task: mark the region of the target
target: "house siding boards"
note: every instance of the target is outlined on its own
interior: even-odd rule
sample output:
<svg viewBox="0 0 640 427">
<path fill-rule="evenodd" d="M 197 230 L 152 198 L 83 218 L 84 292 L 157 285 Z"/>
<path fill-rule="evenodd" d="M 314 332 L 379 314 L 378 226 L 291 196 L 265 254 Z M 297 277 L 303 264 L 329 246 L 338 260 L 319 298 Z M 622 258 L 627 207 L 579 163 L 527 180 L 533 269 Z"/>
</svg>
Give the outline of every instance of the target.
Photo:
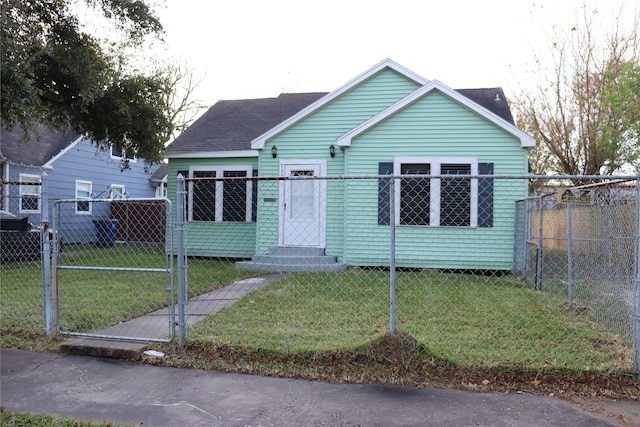
<svg viewBox="0 0 640 427">
<path fill-rule="evenodd" d="M 378 73 L 333 101 L 314 112 L 267 142 L 259 161 L 259 171 L 261 176 L 278 176 L 280 172 L 280 159 L 327 159 L 327 175 L 332 176 L 344 174 L 343 152 L 336 145 L 336 154 L 334 158 L 329 157 L 329 146 L 335 144 L 338 137 L 417 89 L 419 84 L 391 69 L 384 69 Z M 259 200 L 258 214 L 261 219 L 258 224 L 256 254 L 266 254 L 270 248 L 278 245 L 278 203 L 264 203 L 264 199 L 279 198 L 279 187 L 272 185 L 262 185 Z M 341 258 L 343 250 L 342 226 L 344 211 L 344 202 L 343 183 L 327 182 L 327 216 L 326 253 Z M 274 160 L 269 153 L 273 144 L 277 147 L 278 157 Z"/>
<path fill-rule="evenodd" d="M 110 198 L 109 187 L 113 185 L 123 185 L 128 198 L 151 198 L 155 196 L 155 192 L 150 183 L 151 172 L 146 172 L 143 160 L 131 161 L 127 170 L 121 170 L 121 162 L 119 158 L 112 158 L 110 153 L 96 149 L 90 140 L 85 139 L 79 142 L 47 164 L 53 168 L 48 174 L 48 189 L 51 196 L 51 210 L 56 199 L 75 199 L 76 181 L 85 181 L 91 183 L 92 192 L 97 200 Z M 59 207 L 65 210 L 63 214 L 65 218 L 60 231 L 66 243 L 78 243 L 93 242 L 95 234 L 93 219 L 106 219 L 110 218 L 109 203 L 93 203 L 91 214 L 75 214 L 75 203 L 64 203 Z"/>
<path fill-rule="evenodd" d="M 395 157 L 427 156 L 436 157 L 452 156 L 477 157 L 478 163 L 489 162 L 494 163 L 494 174 L 513 174 L 522 173 L 527 151 L 522 148 L 518 139 L 439 92 L 430 93 L 353 140 L 351 147 L 346 149 L 346 175 L 377 175 L 380 161 L 393 162 Z M 513 200 L 526 197 L 526 181 L 505 183 L 497 180 L 494 184 L 494 216 L 493 227 L 487 228 L 412 226 L 399 225 L 396 229 L 396 261 L 399 266 L 434 268 L 475 268 L 505 270 L 511 268 L 512 258 L 514 209 Z M 344 262 L 353 265 L 388 265 L 389 249 L 389 226 L 377 224 L 378 182 L 366 181 L 347 181 L 349 196 L 346 201 Z M 486 243 L 492 241 L 492 258 L 486 259 Z M 367 246 L 358 245 L 366 240 Z"/>
<path fill-rule="evenodd" d="M 188 251 L 189 255 L 200 256 L 238 258 L 249 258 L 255 253 L 256 237 L 256 222 L 230 222 L 190 221 L 187 233 Z M 218 166 L 249 166 L 253 169 L 257 168 L 257 158 L 229 158 L 207 159 L 198 158 L 194 159 L 172 159 L 169 164 L 167 186 L 169 200 L 176 200 L 176 178 L 179 172 L 195 168 Z M 176 213 L 177 206 L 173 206 L 174 218 L 177 218 Z M 216 236 L 211 238 L 202 239 L 203 235 Z"/>
<path fill-rule="evenodd" d="M 7 162 L 4 166 L 7 172 L 6 180 L 19 182 L 21 173 L 41 176 L 44 171 L 47 175 L 47 187 L 49 203 L 49 216 L 52 221 L 55 213 L 53 209 L 56 200 L 68 200 L 76 198 L 76 181 L 90 182 L 92 191 L 97 198 L 109 198 L 108 187 L 114 185 L 124 186 L 128 198 L 147 198 L 154 197 L 155 191 L 151 185 L 150 178 L 156 167 L 152 167 L 147 171 L 143 160 L 133 161 L 129 164 L 130 168 L 122 171 L 120 158 L 112 158 L 109 152 L 98 150 L 91 141 L 69 133 L 63 135 L 41 127 L 42 139 L 22 142 L 22 131 L 15 129 L 11 132 L 2 131 L 2 150 Z M 65 243 L 79 243 L 90 242 L 95 239 L 95 229 L 92 219 L 105 219 L 109 217 L 109 204 L 93 204 L 91 214 L 75 214 L 75 203 L 66 203 L 60 206 L 65 219 L 60 231 Z M 28 216 L 18 210 L 19 185 L 7 187 L 8 196 L 7 209 L 20 217 Z M 38 226 L 42 220 L 42 208 L 40 212 L 28 214 L 29 222 Z"/>
</svg>

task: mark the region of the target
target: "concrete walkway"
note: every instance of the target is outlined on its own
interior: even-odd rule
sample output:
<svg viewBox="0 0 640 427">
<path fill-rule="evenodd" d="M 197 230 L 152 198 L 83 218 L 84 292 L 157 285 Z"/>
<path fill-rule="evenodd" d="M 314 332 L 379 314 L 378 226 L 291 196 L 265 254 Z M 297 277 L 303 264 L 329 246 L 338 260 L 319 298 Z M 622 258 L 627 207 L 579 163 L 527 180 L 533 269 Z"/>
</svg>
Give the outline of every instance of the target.
<svg viewBox="0 0 640 427">
<path fill-rule="evenodd" d="M 150 342 L 165 339 L 169 336 L 170 320 L 168 308 L 164 308 L 135 319 L 115 325 L 95 333 L 96 337 L 82 337 L 70 340 L 61 345 L 61 350 L 70 354 L 136 360 L 141 358 L 142 354 L 148 347 Z M 187 324 L 191 325 L 208 316 L 234 303 L 247 294 L 270 284 L 283 277 L 283 274 L 271 274 L 237 281 L 230 285 L 198 296 L 188 301 L 187 310 Z M 117 340 L 110 339 L 114 337 L 121 337 Z"/>
</svg>

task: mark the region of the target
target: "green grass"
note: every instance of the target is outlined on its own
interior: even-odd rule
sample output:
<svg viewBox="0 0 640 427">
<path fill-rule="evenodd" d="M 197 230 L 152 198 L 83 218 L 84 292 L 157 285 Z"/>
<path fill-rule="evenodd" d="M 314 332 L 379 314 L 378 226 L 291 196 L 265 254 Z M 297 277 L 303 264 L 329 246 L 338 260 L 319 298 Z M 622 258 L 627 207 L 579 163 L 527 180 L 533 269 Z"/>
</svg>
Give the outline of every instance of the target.
<svg viewBox="0 0 640 427">
<path fill-rule="evenodd" d="M 101 427 L 134 426 L 132 425 L 114 424 L 106 422 L 96 422 L 84 421 L 67 417 L 58 417 L 19 412 L 13 412 L 2 410 L 0 413 L 0 425 L 7 427 L 21 427 L 25 426 L 38 427 Z"/>
<path fill-rule="evenodd" d="M 60 313 L 60 326 L 76 332 L 92 332 L 148 313 L 168 305 L 171 297 L 171 276 L 165 273 L 132 271 L 90 270 L 58 269 L 58 290 Z M 44 328 L 42 277 L 40 262 L 1 265 L 2 283 L 0 294 L 0 310 L 2 314 L 0 327 L 3 332 L 3 343 L 12 339 L 7 332 L 26 334 L 41 334 Z M 154 247 L 126 246 L 117 245 L 112 248 L 97 248 L 92 245 L 67 245 L 58 263 L 64 267 L 79 266 L 133 268 L 151 268 L 162 269 L 168 267 L 167 258 Z M 232 261 L 213 261 L 209 259 L 188 259 L 188 292 L 190 297 L 221 287 L 238 279 L 255 275 L 249 271 L 236 270 Z M 177 299 L 177 280 L 174 272 L 174 300 Z M 177 263 L 172 267 L 177 271 Z"/>
<path fill-rule="evenodd" d="M 413 337 L 428 356 L 461 366 L 521 366 L 533 369 L 542 369 L 550 367 L 573 370 L 614 370 L 630 366 L 629 354 L 616 337 L 585 317 L 577 316 L 566 309 L 563 300 L 548 294 L 533 291 L 511 276 L 487 277 L 462 274 L 399 272 L 397 276 L 397 328 Z M 251 349 L 280 355 L 307 354 L 354 350 L 365 346 L 389 330 L 388 272 L 376 271 L 349 270 L 336 274 L 296 274 L 251 294 L 237 303 L 198 323 L 189 330 L 191 339 L 207 343 L 224 343 L 233 347 Z"/>
<path fill-rule="evenodd" d="M 545 292 L 536 292 L 513 276 L 493 277 L 432 271 L 407 271 L 397 273 L 397 329 L 414 338 L 424 355 L 451 364 L 476 367 L 519 366 L 535 369 L 561 369 L 581 371 L 629 370 L 630 351 L 618 336 L 609 333 L 585 313 L 567 310 L 566 298 Z M 237 303 L 189 327 L 190 341 L 286 356 L 301 356 L 336 352 L 359 351 L 389 332 L 389 272 L 375 269 L 349 269 L 339 273 L 307 273 L 291 274 L 267 287 L 251 293 Z M 168 300 L 167 278 L 161 274 L 126 271 L 59 270 L 61 326 L 77 331 L 94 331 L 144 314 L 166 305 Z M 17 345 L 16 334 L 25 341 L 43 333 L 41 275 L 38 263 L 3 265 L 1 299 L 3 345 Z M 94 246 L 66 248 L 60 265 L 126 266 L 132 268 L 165 266 L 165 257 L 157 251 L 115 246 L 96 250 Z M 257 274 L 236 269 L 231 261 L 192 258 L 188 264 L 188 288 L 190 297 Z"/>
</svg>

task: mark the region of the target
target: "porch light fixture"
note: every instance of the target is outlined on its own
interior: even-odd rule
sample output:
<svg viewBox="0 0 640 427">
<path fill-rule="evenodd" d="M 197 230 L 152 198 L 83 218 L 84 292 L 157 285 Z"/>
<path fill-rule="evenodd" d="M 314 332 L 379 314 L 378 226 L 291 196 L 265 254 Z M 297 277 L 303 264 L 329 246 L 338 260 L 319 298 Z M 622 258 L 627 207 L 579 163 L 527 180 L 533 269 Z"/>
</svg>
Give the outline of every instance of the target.
<svg viewBox="0 0 640 427">
<path fill-rule="evenodd" d="M 277 148 L 274 144 L 271 149 L 271 153 L 273 158 L 276 158 L 277 156 Z"/>
<path fill-rule="evenodd" d="M 335 147 L 332 143 L 332 145 L 330 145 L 329 149 L 330 155 L 332 158 L 335 157 Z"/>
</svg>

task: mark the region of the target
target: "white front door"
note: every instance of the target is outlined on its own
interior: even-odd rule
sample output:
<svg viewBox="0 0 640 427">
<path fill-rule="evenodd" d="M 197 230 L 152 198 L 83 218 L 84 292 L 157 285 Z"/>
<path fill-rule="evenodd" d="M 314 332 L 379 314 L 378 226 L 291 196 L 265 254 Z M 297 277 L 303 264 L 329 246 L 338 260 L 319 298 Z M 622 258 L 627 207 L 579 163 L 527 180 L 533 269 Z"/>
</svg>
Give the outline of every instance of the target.
<svg viewBox="0 0 640 427">
<path fill-rule="evenodd" d="M 285 246 L 300 246 L 325 247 L 325 190 L 326 186 L 324 181 L 311 179 L 312 177 L 322 176 L 327 165 L 321 160 L 309 160 L 299 161 L 283 160 L 281 167 L 281 175 L 295 179 L 285 181 L 281 188 L 280 203 L 280 245 Z"/>
</svg>

